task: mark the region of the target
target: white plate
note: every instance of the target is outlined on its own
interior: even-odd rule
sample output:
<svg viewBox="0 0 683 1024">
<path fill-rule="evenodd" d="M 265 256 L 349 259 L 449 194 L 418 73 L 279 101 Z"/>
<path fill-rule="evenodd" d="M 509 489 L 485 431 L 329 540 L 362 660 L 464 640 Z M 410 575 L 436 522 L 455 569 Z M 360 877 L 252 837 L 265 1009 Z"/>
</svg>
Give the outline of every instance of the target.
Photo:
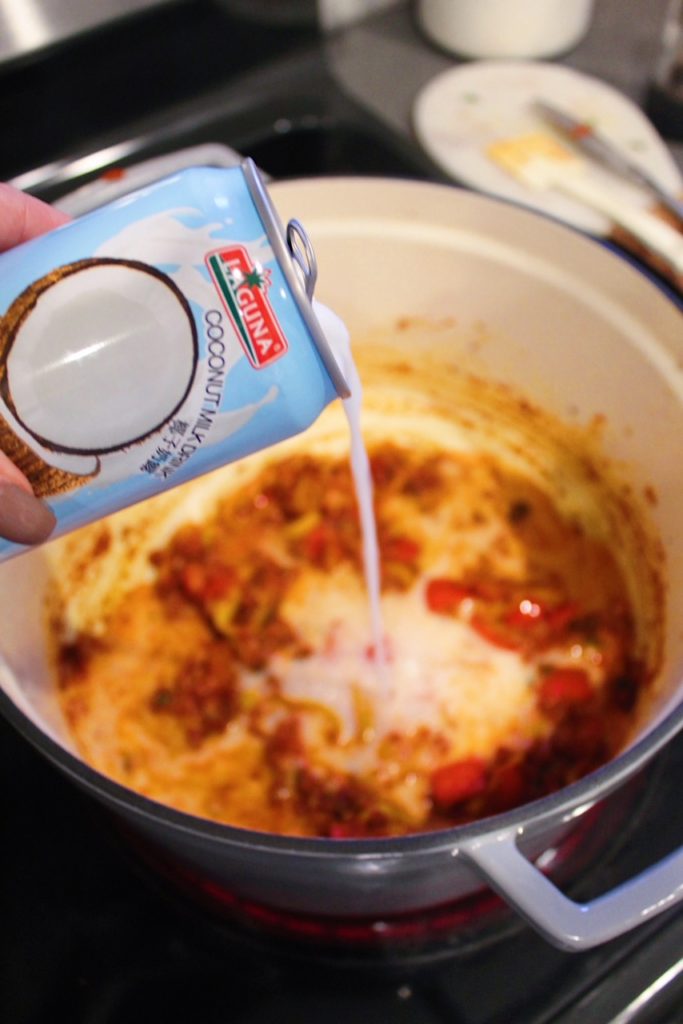
<svg viewBox="0 0 683 1024">
<path fill-rule="evenodd" d="M 454 179 L 473 188 L 534 208 L 596 235 L 608 235 L 611 225 L 603 216 L 558 193 L 530 190 L 501 169 L 486 154 L 487 147 L 497 140 L 515 138 L 547 127 L 533 108 L 534 99 L 545 99 L 598 129 L 631 158 L 643 164 L 662 186 L 675 193 L 683 190 L 683 180 L 672 157 L 656 130 L 635 104 L 617 90 L 596 79 L 563 66 L 539 62 L 505 61 L 480 61 L 449 69 L 430 82 L 418 95 L 414 109 L 414 127 L 420 143 L 433 160 Z M 644 208 L 653 203 L 649 195 L 591 163 L 589 173 L 629 203 Z"/>
</svg>

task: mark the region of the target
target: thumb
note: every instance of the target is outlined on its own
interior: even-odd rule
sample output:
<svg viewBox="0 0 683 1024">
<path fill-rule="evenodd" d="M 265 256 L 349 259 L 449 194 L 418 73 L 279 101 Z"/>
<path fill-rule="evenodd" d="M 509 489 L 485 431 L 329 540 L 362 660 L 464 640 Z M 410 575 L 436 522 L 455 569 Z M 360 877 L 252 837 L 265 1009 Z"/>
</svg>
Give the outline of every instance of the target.
<svg viewBox="0 0 683 1024">
<path fill-rule="evenodd" d="M 56 524 L 56 519 L 51 509 L 34 495 L 27 479 L 7 457 L 4 453 L 0 452 L 0 536 L 17 543 L 28 544 L 35 544 L 46 540 L 52 532 Z"/>
</svg>

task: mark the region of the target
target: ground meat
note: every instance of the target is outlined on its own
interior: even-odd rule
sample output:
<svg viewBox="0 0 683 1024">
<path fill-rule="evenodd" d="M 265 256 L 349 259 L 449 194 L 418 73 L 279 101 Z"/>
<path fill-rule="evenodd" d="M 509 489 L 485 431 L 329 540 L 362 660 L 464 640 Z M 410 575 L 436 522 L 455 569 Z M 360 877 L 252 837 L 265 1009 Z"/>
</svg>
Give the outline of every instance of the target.
<svg viewBox="0 0 683 1024">
<path fill-rule="evenodd" d="M 635 620 L 613 552 L 574 519 L 563 518 L 545 493 L 488 457 L 421 451 L 384 443 L 371 453 L 385 599 L 409 604 L 408 628 L 424 614 L 436 638 L 461 629 L 472 650 L 466 667 L 503 658 L 521 681 L 517 699 L 524 703 L 517 734 L 496 736 L 482 728 L 463 738 L 460 721 L 416 721 L 375 734 L 379 710 L 367 694 L 358 699 L 355 667 L 348 661 L 355 723 L 350 733 L 327 707 L 325 665 L 337 673 L 349 649 L 336 645 L 346 612 L 332 607 L 331 618 L 309 636 L 292 615 L 303 592 L 314 620 L 318 595 L 335 580 L 350 579 L 363 601 L 360 528 L 347 460 L 299 455 L 277 460 L 240 491 L 226 496 L 206 521 L 182 527 L 151 559 L 154 581 L 129 594 L 109 619 L 104 637 L 83 634 L 60 645 L 58 669 L 61 700 L 78 742 L 97 767 L 152 796 L 193 812 L 246 827 L 330 837 L 394 835 L 463 823 L 503 811 L 567 785 L 609 759 L 625 743 L 649 675 L 635 653 Z M 312 663 L 320 673 L 313 699 L 288 693 L 286 677 L 303 686 Z M 366 636 L 357 656 L 371 661 L 375 654 Z"/>
<path fill-rule="evenodd" d="M 230 647 L 224 643 L 217 642 L 207 646 L 180 665 L 175 678 L 168 684 L 154 690 L 149 701 L 150 709 L 156 714 L 172 716 L 180 725 L 190 746 L 197 747 L 210 735 L 220 733 L 236 712 L 239 702 L 236 670 Z"/>
</svg>

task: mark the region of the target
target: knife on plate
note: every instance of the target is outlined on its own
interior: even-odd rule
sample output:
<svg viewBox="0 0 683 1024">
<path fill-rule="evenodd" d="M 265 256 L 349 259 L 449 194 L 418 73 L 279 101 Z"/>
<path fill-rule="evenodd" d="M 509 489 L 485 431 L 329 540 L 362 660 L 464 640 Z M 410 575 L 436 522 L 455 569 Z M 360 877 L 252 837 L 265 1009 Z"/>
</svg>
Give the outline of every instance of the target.
<svg viewBox="0 0 683 1024">
<path fill-rule="evenodd" d="M 586 122 L 581 121 L 543 100 L 536 100 L 535 108 L 550 125 L 559 131 L 583 152 L 614 172 L 647 190 L 677 219 L 679 226 L 683 226 L 683 203 L 665 189 L 644 169 L 626 156 L 611 142 Z"/>
</svg>

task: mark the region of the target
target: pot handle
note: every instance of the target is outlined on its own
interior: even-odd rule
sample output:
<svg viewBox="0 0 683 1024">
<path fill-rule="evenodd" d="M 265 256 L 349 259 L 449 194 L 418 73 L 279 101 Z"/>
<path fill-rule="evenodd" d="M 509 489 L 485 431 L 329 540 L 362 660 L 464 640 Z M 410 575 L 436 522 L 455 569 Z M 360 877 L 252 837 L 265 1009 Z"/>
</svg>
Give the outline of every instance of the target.
<svg viewBox="0 0 683 1024">
<path fill-rule="evenodd" d="M 573 951 L 588 949 L 618 936 L 678 903 L 683 897 L 683 848 L 677 850 L 637 876 L 587 904 L 577 903 L 568 898 L 537 868 L 526 858 L 517 845 L 520 832 L 515 828 L 466 841 L 459 846 L 459 854 L 469 861 L 497 893 L 550 942 L 562 949 Z"/>
</svg>

